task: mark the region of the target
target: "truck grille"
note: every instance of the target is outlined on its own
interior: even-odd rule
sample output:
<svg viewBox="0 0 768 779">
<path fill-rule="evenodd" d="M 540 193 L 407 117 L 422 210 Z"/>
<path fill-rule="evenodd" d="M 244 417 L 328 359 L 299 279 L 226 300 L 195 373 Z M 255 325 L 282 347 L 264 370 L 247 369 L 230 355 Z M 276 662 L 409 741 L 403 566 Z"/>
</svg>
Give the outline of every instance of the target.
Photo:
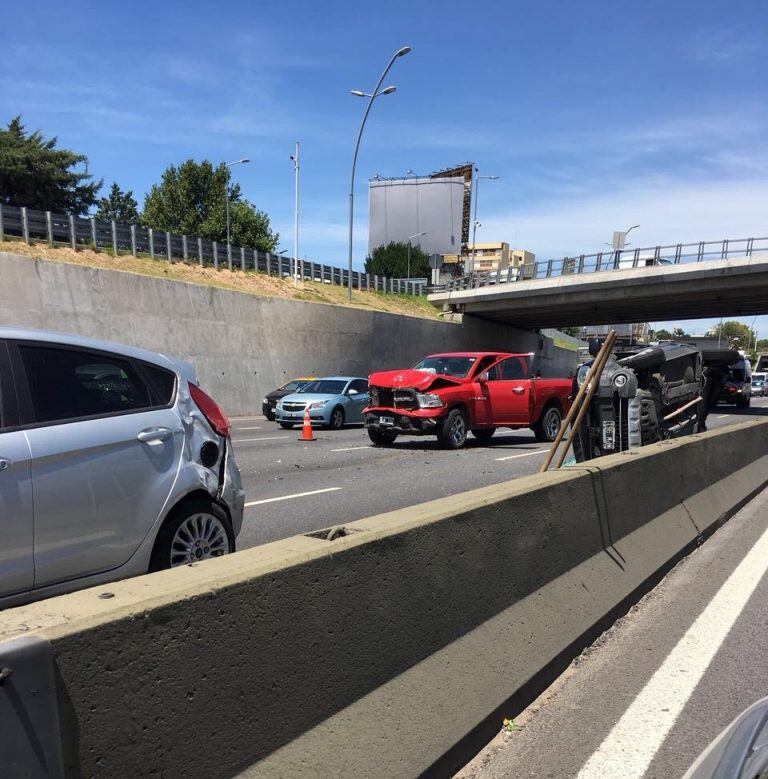
<svg viewBox="0 0 768 779">
<path fill-rule="evenodd" d="M 418 408 L 418 404 L 416 398 L 416 393 L 410 389 L 399 389 L 395 390 L 385 387 L 371 386 L 369 389 L 370 405 L 374 407 L 393 408 L 408 410 L 412 410 Z"/>
<path fill-rule="evenodd" d="M 283 404 L 283 410 L 288 412 L 292 412 L 303 411 L 306 406 L 306 402 L 288 402 Z"/>
</svg>

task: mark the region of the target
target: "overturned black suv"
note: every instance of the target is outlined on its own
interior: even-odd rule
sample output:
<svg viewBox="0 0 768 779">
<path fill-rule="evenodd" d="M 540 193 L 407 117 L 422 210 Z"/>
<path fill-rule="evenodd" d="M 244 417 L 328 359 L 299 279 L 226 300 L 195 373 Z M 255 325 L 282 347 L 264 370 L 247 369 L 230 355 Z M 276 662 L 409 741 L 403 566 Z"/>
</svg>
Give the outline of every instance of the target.
<svg viewBox="0 0 768 779">
<path fill-rule="evenodd" d="M 619 349 L 607 360 L 597 388 L 573 440 L 574 456 L 579 462 L 707 429 L 706 417 L 717 402 L 730 365 L 739 359 L 738 352 L 727 350 L 701 350 L 695 346 L 674 342 L 666 342 L 659 345 Z M 591 363 L 581 365 L 574 380 L 573 397 L 584 382 Z M 591 344 L 591 350 L 594 355 L 600 344 Z"/>
</svg>

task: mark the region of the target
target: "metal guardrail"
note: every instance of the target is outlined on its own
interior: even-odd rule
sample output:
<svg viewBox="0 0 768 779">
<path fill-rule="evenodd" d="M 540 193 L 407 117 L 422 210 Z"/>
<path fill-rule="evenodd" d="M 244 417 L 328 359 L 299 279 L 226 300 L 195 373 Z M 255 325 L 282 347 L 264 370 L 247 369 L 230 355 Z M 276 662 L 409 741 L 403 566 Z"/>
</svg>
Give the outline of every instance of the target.
<svg viewBox="0 0 768 779">
<path fill-rule="evenodd" d="M 531 280 L 603 271 L 626 270 L 639 267 L 684 264 L 716 259 L 732 259 L 748 257 L 757 252 L 768 252 L 768 238 L 744 238 L 681 244 L 662 245 L 630 250 L 618 250 L 539 261 L 527 266 L 512 267 L 496 271 L 477 272 L 456 278 L 438 288 L 432 288 L 434 292 L 465 290 L 524 280 Z"/>
<path fill-rule="evenodd" d="M 153 259 L 175 262 L 192 262 L 217 269 L 260 271 L 270 275 L 291 278 L 293 274 L 291 259 L 278 254 L 224 244 L 195 236 L 182 235 L 131 224 L 104 221 L 0 204 L 0 242 L 8 236 L 19 237 L 27 243 L 45 242 L 52 246 L 68 246 L 73 249 L 91 247 L 97 250 L 108 250 L 115 254 L 147 255 Z M 427 287 L 426 280 L 393 279 L 385 276 L 352 271 L 352 286 L 358 290 L 425 296 Z M 297 274 L 301 279 L 346 287 L 349 282 L 349 273 L 347 269 L 306 260 L 299 260 Z"/>
</svg>

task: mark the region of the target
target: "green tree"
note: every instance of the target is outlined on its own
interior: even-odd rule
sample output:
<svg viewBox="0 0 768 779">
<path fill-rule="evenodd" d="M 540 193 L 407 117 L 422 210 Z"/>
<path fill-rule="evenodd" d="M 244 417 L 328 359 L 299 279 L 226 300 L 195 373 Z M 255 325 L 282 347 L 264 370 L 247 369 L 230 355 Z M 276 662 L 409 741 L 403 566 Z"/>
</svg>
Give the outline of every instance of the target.
<svg viewBox="0 0 768 779">
<path fill-rule="evenodd" d="M 269 216 L 264 212 L 258 210 L 242 196 L 239 185 L 230 183 L 227 188 L 227 167 L 223 164 L 214 167 L 207 159 L 200 163 L 188 159 L 179 166 L 170 165 L 164 172 L 160 183 L 152 186 L 145 198 L 142 220 L 145 225 L 157 229 L 201 237 L 220 242 L 226 242 L 226 193 L 229 189 L 231 242 L 235 245 L 266 251 L 273 251 L 280 237 L 271 231 Z"/>
<path fill-rule="evenodd" d="M 559 328 L 561 332 L 567 335 L 577 338 L 582 338 L 582 327 L 576 326 L 565 326 Z"/>
<path fill-rule="evenodd" d="M 131 191 L 122 192 L 117 183 L 113 183 L 107 197 L 100 198 L 97 203 L 96 219 L 107 221 L 113 220 L 125 223 L 135 223 L 139 221 L 138 205 Z"/>
<path fill-rule="evenodd" d="M 366 258 L 365 267 L 365 273 L 383 275 L 394 278 L 406 278 L 408 274 L 408 244 L 401 242 L 390 242 L 389 244 L 375 248 L 371 255 Z M 429 256 L 418 247 L 412 245 L 410 251 L 410 273 L 412 278 L 430 277 Z"/>
<path fill-rule="evenodd" d="M 718 323 L 711 331 L 714 337 L 719 338 L 722 346 L 747 351 L 751 349 L 754 341 L 754 332 L 748 325 L 735 321 L 729 321 L 722 323 Z"/>
<path fill-rule="evenodd" d="M 684 329 L 679 327 L 674 327 L 672 333 L 672 338 L 678 340 L 691 337 L 689 333 L 687 333 Z"/>
<path fill-rule="evenodd" d="M 673 334 L 667 330 L 662 328 L 651 332 L 651 340 L 660 341 L 669 340 L 673 340 Z"/>
<path fill-rule="evenodd" d="M 102 185 L 102 181 L 93 181 L 87 170 L 87 157 L 67 149 L 56 148 L 58 138 L 45 139 L 39 131 L 28 133 L 21 121 L 21 116 L 11 119 L 6 129 L 0 129 L 0 203 L 78 215 L 84 215 L 96 203 L 96 194 Z M 73 168 L 84 162 L 86 166 L 85 172 L 78 172 Z"/>
</svg>

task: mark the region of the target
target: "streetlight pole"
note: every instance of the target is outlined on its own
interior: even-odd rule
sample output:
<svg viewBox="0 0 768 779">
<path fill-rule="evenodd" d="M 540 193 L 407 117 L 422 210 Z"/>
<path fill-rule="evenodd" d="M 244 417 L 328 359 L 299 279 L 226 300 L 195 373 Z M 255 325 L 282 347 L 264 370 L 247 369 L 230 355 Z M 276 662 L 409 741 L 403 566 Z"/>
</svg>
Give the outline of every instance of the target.
<svg viewBox="0 0 768 779">
<path fill-rule="evenodd" d="M 358 90 L 351 90 L 352 95 L 369 98 L 357 135 L 352 161 L 350 181 L 349 204 L 349 235 L 348 258 L 348 294 L 350 303 L 352 299 L 352 271 L 353 237 L 354 189 L 356 163 L 363 130 L 374 100 L 379 96 L 393 93 L 397 89 L 393 86 L 387 87 L 379 92 L 382 83 L 397 58 L 404 56 L 411 51 L 411 47 L 405 46 L 394 53 L 380 77 L 372 93 L 368 94 Z"/>
<path fill-rule="evenodd" d="M 478 224 L 477 217 L 477 213 L 479 194 L 479 182 L 481 179 L 492 180 L 498 180 L 500 176 L 490 175 L 488 176 L 476 176 L 474 185 L 475 189 L 475 194 L 473 225 L 472 250 L 473 264 L 473 268 L 476 257 L 476 231 Z M 474 172 L 478 172 L 477 167 Z"/>
<path fill-rule="evenodd" d="M 410 280 L 411 276 L 410 267 L 411 245 L 412 239 L 422 237 L 428 233 L 425 231 L 410 236 L 408 237 L 407 248 L 407 279 Z"/>
<path fill-rule="evenodd" d="M 291 156 L 294 168 L 294 186 L 295 190 L 294 207 L 294 250 L 293 267 L 294 285 L 298 287 L 299 227 L 299 141 L 295 142 L 295 154 Z"/>
<path fill-rule="evenodd" d="M 229 163 L 225 163 L 227 173 L 227 177 L 225 186 L 226 204 L 226 235 L 228 259 L 231 258 L 230 233 L 229 195 L 229 190 L 230 168 L 235 165 L 240 164 L 245 164 L 250 162 L 250 158 L 243 158 Z"/>
</svg>

